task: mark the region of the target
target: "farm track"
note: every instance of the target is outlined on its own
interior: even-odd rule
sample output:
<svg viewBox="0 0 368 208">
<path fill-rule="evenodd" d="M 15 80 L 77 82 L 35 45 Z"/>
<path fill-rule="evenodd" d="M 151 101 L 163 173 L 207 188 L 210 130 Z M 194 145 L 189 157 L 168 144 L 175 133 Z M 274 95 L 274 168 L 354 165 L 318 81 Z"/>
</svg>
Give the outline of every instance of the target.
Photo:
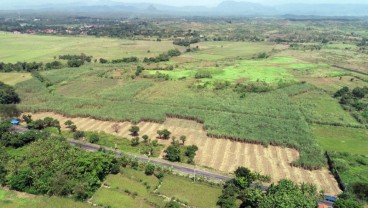
<svg viewBox="0 0 368 208">
<path fill-rule="evenodd" d="M 336 65 L 331 65 L 331 66 L 336 68 L 341 69 L 348 71 L 353 72 L 364 75 L 368 75 L 368 73 L 367 73 L 353 69 L 340 66 Z"/>
<path fill-rule="evenodd" d="M 205 166 L 225 172 L 233 172 L 237 167 L 242 166 L 247 167 L 252 170 L 271 176 L 273 182 L 276 182 L 284 178 L 288 178 L 298 183 L 312 183 L 316 185 L 319 190 L 324 190 L 326 194 L 334 196 L 341 192 L 332 174 L 325 168 L 311 171 L 291 166 L 290 163 L 299 157 L 299 152 L 293 149 L 274 146 L 265 147 L 261 145 L 237 142 L 224 139 L 217 139 L 208 137 L 202 125 L 194 121 L 179 119 L 169 118 L 163 123 L 140 122 L 138 125 L 141 129 L 140 136 L 146 134 L 151 138 L 156 138 L 158 130 L 166 128 L 172 132 L 172 136 L 178 138 L 182 135 L 187 136 L 186 145 L 196 144 L 199 148 L 195 161 L 198 165 Z M 32 114 L 34 119 L 38 119 L 48 117 L 52 117 L 59 120 L 62 124 L 69 119 L 76 123 L 79 130 L 88 131 L 101 131 L 122 137 L 131 138 L 129 130 L 132 124 L 128 122 L 101 121 L 90 118 L 69 118 L 56 113 L 45 112 Z M 118 134 L 114 133 L 112 127 L 113 124 L 118 124 L 121 128 Z M 171 140 L 158 140 L 162 144 L 169 145 Z"/>
</svg>

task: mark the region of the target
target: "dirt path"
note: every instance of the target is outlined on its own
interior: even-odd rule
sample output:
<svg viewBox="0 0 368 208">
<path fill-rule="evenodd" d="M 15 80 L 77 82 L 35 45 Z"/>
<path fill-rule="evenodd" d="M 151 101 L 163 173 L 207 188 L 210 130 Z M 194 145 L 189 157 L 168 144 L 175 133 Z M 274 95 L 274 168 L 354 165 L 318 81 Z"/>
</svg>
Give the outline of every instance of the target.
<svg viewBox="0 0 368 208">
<path fill-rule="evenodd" d="M 187 136 L 186 146 L 194 144 L 198 146 L 199 150 L 196 157 L 196 164 L 209 167 L 226 172 L 233 172 L 237 167 L 242 166 L 247 167 L 253 171 L 261 172 L 263 174 L 270 175 L 274 182 L 284 178 L 288 178 L 298 183 L 302 182 L 316 184 L 319 190 L 323 189 L 326 194 L 335 195 L 340 193 L 337 182 L 327 169 L 324 168 L 320 170 L 310 171 L 295 167 L 290 166 L 291 162 L 299 158 L 299 152 L 293 149 L 274 146 L 264 147 L 260 145 L 236 142 L 223 139 L 216 139 L 208 137 L 203 129 L 202 125 L 196 122 L 187 120 L 169 118 L 162 124 L 147 122 L 141 122 L 137 125 L 141 128 L 140 135 L 147 134 L 151 139 L 157 136 L 157 130 L 165 128 L 172 132 L 172 135 L 179 139 L 181 135 Z M 62 125 L 65 121 L 69 119 L 76 123 L 79 130 L 88 131 L 102 131 L 116 135 L 111 127 L 116 123 L 121 127 L 121 131 L 117 134 L 120 136 L 131 138 L 129 130 L 132 124 L 128 122 L 123 122 L 101 121 L 90 118 L 69 118 L 56 113 L 39 113 L 33 114 L 33 118 L 36 119 L 48 117 L 52 117 L 59 120 Z M 159 140 L 159 142 L 166 145 L 170 144 L 170 140 L 167 141 Z"/>
</svg>

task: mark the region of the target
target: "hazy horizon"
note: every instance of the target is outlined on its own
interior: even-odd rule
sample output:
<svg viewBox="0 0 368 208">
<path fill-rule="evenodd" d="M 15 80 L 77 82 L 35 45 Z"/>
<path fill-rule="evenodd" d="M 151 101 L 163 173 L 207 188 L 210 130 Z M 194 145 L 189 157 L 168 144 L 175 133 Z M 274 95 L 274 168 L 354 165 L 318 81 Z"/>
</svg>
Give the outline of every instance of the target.
<svg viewBox="0 0 368 208">
<path fill-rule="evenodd" d="M 209 6 L 207 7 L 215 6 L 224 1 L 222 0 L 203 0 L 199 1 L 193 0 L 188 0 L 184 1 L 180 0 L 107 0 L 106 1 L 110 1 L 128 3 L 144 3 L 161 4 L 175 6 Z M 242 2 L 262 3 L 260 4 L 270 5 L 285 4 L 294 3 L 317 4 L 333 3 L 334 4 L 368 4 L 367 0 L 307 0 L 309 1 L 303 0 L 246 0 Z M 106 0 L 48 0 L 32 0 L 32 3 L 28 0 L 3 0 L 3 5 L 8 6 L 24 6 L 29 5 L 52 4 L 57 4 L 77 2 L 87 2 L 85 3 L 101 2 Z M 239 0 L 237 1 L 243 1 Z"/>
</svg>

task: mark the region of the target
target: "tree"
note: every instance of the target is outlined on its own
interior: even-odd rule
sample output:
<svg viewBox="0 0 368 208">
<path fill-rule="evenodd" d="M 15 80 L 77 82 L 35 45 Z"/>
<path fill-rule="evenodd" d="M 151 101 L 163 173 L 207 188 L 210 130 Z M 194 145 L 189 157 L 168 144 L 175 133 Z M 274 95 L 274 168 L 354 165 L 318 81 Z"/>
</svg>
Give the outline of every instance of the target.
<svg viewBox="0 0 368 208">
<path fill-rule="evenodd" d="M 165 139 L 169 139 L 171 134 L 171 132 L 166 129 L 162 130 L 158 130 L 157 133 L 158 134 L 160 139 L 163 139 L 161 138 Z"/>
<path fill-rule="evenodd" d="M 72 60 L 68 60 L 67 64 L 68 66 L 73 68 L 77 68 L 83 65 L 84 63 L 84 61 L 77 59 L 70 59 Z"/>
<path fill-rule="evenodd" d="M 94 133 L 90 135 L 89 138 L 89 142 L 92 143 L 97 143 L 99 140 L 100 139 L 98 134 Z"/>
<path fill-rule="evenodd" d="M 308 193 L 302 191 L 300 187 L 296 184 L 289 180 L 283 179 L 276 185 L 272 184 L 266 192 L 264 198 L 259 202 L 258 207 L 262 208 L 277 207 L 316 207 L 317 200 L 319 196 L 318 193 L 310 189 Z"/>
<path fill-rule="evenodd" d="M 33 183 L 32 172 L 33 171 L 29 168 L 21 170 L 18 174 L 12 176 L 9 180 L 9 184 L 12 190 L 13 189 L 19 191 L 33 192 L 32 187 Z"/>
<path fill-rule="evenodd" d="M 140 129 L 138 126 L 133 126 L 128 130 L 130 131 L 132 136 L 137 136 Z"/>
<path fill-rule="evenodd" d="M 33 121 L 32 118 L 33 117 L 29 114 L 25 115 L 22 116 L 23 121 L 27 123 L 28 124 Z"/>
<path fill-rule="evenodd" d="M 348 87 L 344 86 L 346 87 L 344 87 L 337 91 L 334 95 L 334 97 L 340 97 L 348 93 L 350 92 L 348 91 L 350 91 Z"/>
<path fill-rule="evenodd" d="M 238 191 L 236 187 L 231 183 L 227 183 L 229 184 L 225 184 L 222 194 L 219 198 L 216 204 L 222 208 L 235 208 L 236 206 L 237 193 Z"/>
<path fill-rule="evenodd" d="M 178 147 L 179 146 L 179 142 L 177 141 L 175 136 L 174 136 L 171 138 L 172 140 L 171 144 Z"/>
<path fill-rule="evenodd" d="M 32 129 L 41 130 L 45 128 L 44 121 L 40 119 L 30 122 L 27 126 L 29 127 L 28 128 Z"/>
<path fill-rule="evenodd" d="M 136 138 L 131 139 L 131 145 L 134 146 L 138 146 L 140 142 L 139 141 L 139 137 L 134 137 Z"/>
<path fill-rule="evenodd" d="M 168 51 L 168 55 L 171 57 L 180 56 L 181 54 L 181 52 L 177 49 L 172 49 Z"/>
<path fill-rule="evenodd" d="M 73 124 L 73 125 L 70 126 L 70 130 L 73 132 L 75 132 L 77 130 L 77 126 Z"/>
<path fill-rule="evenodd" d="M 238 198 L 242 201 L 242 203 L 240 207 L 258 207 L 258 205 L 264 198 L 265 197 L 263 192 L 261 189 L 257 188 L 249 188 L 241 192 L 240 193 Z"/>
<path fill-rule="evenodd" d="M 148 175 L 153 175 L 155 170 L 155 166 L 153 164 L 149 163 L 148 163 L 145 168 L 145 174 Z"/>
<path fill-rule="evenodd" d="M 164 208 L 181 208 L 181 206 L 176 202 L 172 200 L 166 204 Z"/>
<path fill-rule="evenodd" d="M 363 205 L 356 201 L 352 199 L 344 199 L 340 198 L 335 202 L 333 207 L 336 208 L 363 208 Z"/>
<path fill-rule="evenodd" d="M 76 141 L 77 140 L 84 137 L 85 135 L 83 131 L 76 131 L 75 133 L 74 131 L 73 137 Z"/>
<path fill-rule="evenodd" d="M 105 64 L 108 63 L 108 60 L 103 58 L 100 58 L 99 61 L 101 64 Z"/>
<path fill-rule="evenodd" d="M 142 138 L 143 139 L 145 143 L 147 143 L 149 139 L 149 136 L 147 135 L 143 135 Z"/>
<path fill-rule="evenodd" d="M 14 88 L 10 86 L 5 84 L 2 82 L 0 82 L 0 104 L 16 104 L 20 102 L 20 99 L 17 93 L 16 93 Z"/>
<path fill-rule="evenodd" d="M 198 147 L 195 145 L 190 145 L 192 146 L 188 146 L 186 150 L 185 154 L 189 159 L 188 158 L 188 163 L 193 164 L 194 162 L 194 158 L 196 154 L 196 151 L 198 151 Z"/>
<path fill-rule="evenodd" d="M 360 99 L 365 97 L 365 93 L 366 95 L 368 92 L 367 92 L 368 90 L 364 89 L 366 88 L 355 87 L 357 88 L 354 88 L 352 92 L 353 96 Z"/>
<path fill-rule="evenodd" d="M 179 148 L 173 145 L 170 145 L 164 152 L 166 153 L 165 158 L 166 159 L 172 162 L 180 162 L 181 160 L 181 152 Z"/>
<path fill-rule="evenodd" d="M 368 201 L 368 183 L 358 182 L 357 182 L 352 185 L 352 191 L 359 199 L 363 200 Z"/>
<path fill-rule="evenodd" d="M 64 125 L 67 127 L 65 128 L 70 128 L 71 125 L 74 125 L 74 122 L 70 120 L 68 120 L 64 122 Z"/>
<path fill-rule="evenodd" d="M 158 140 L 153 140 L 152 142 L 152 146 L 156 147 L 157 145 L 158 147 Z"/>
<path fill-rule="evenodd" d="M 180 138 L 180 140 L 181 140 L 183 145 L 184 145 L 186 140 L 186 136 L 182 135 Z"/>
<path fill-rule="evenodd" d="M 119 124 L 116 123 L 112 125 L 112 128 L 115 133 L 119 133 L 120 129 L 121 128 Z"/>
</svg>

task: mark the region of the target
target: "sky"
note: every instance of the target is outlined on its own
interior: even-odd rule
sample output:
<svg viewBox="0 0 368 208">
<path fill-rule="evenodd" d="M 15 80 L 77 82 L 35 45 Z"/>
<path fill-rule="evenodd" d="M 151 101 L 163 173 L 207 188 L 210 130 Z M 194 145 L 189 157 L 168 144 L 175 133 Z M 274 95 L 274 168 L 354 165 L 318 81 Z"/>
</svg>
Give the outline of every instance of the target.
<svg viewBox="0 0 368 208">
<path fill-rule="evenodd" d="M 133 3 L 144 2 L 161 4 L 179 6 L 215 6 L 222 2 L 222 0 L 112 0 L 119 2 L 128 2 Z M 353 3 L 362 4 L 368 4 L 368 0 L 246 0 L 249 2 L 260 3 L 268 5 L 280 4 L 289 3 L 330 3 L 355 4 Z M 86 1 L 84 2 L 98 1 L 102 0 L 0 0 L 2 5 L 9 6 L 31 4 L 47 4 L 52 3 L 52 4 L 56 3 L 77 2 Z"/>
</svg>

